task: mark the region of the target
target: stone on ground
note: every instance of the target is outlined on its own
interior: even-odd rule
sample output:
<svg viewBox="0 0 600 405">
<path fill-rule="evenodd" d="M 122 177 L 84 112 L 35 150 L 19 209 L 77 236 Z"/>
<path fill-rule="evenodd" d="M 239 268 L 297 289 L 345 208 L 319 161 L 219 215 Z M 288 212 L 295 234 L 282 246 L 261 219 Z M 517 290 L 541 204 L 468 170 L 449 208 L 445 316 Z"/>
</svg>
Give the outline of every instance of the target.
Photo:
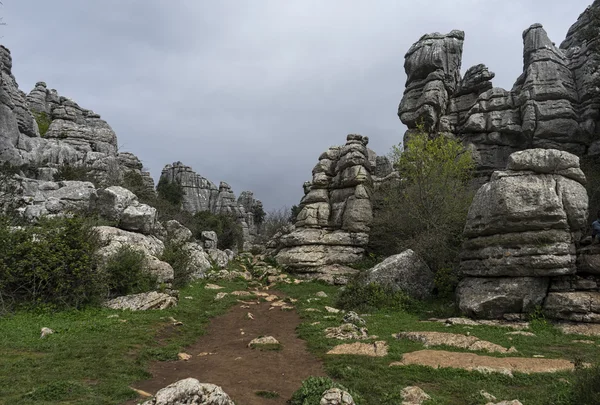
<svg viewBox="0 0 600 405">
<path fill-rule="evenodd" d="M 113 309 L 139 311 L 155 309 L 161 310 L 169 308 L 177 305 L 177 299 L 174 297 L 164 293 L 160 293 L 156 291 L 151 291 L 151 292 L 129 295 L 115 298 L 104 302 L 103 306 Z"/>
<path fill-rule="evenodd" d="M 375 357 L 383 357 L 387 355 L 388 351 L 388 347 L 387 342 L 383 341 L 379 341 L 372 343 L 363 343 L 357 342 L 348 344 L 344 344 L 336 346 L 334 348 L 327 352 L 327 354 L 334 355 L 357 355 Z"/>
<path fill-rule="evenodd" d="M 417 386 L 408 386 L 401 391 L 401 395 L 403 399 L 402 405 L 419 405 L 428 400 L 432 398 L 419 387 Z"/>
<path fill-rule="evenodd" d="M 600 324 L 582 323 L 572 323 L 566 322 L 564 323 L 559 323 L 556 325 L 562 332 L 566 334 L 570 334 L 590 336 L 600 336 Z"/>
<path fill-rule="evenodd" d="M 204 384 L 193 378 L 188 378 L 176 382 L 158 391 L 155 397 L 143 403 L 142 405 L 179 405 L 183 404 L 190 405 L 235 405 L 228 395 L 218 386 L 211 384 Z"/>
<path fill-rule="evenodd" d="M 366 327 L 360 327 L 354 324 L 350 323 L 345 323 L 338 327 L 330 327 L 325 329 L 325 334 L 326 338 L 336 339 L 343 340 L 360 340 L 373 339 L 377 336 L 369 336 L 368 331 Z"/>
<path fill-rule="evenodd" d="M 263 336 L 265 337 L 261 337 L 253 339 L 248 345 L 248 347 L 254 347 L 264 345 L 280 345 L 280 343 L 277 339 L 272 336 Z"/>
<path fill-rule="evenodd" d="M 207 284 L 205 287 L 205 289 L 214 290 L 223 289 L 224 287 L 214 284 Z"/>
<path fill-rule="evenodd" d="M 486 370 L 492 372 L 497 372 L 505 374 L 515 372 L 528 373 L 549 373 L 563 371 L 570 371 L 574 370 L 574 365 L 571 361 L 563 359 L 548 359 L 513 357 L 494 357 L 478 355 L 473 353 L 468 353 L 452 352 L 436 350 L 422 350 L 403 354 L 401 361 L 391 363 L 390 366 L 422 365 L 437 368 L 457 368 L 467 370 Z"/>
<path fill-rule="evenodd" d="M 504 354 L 509 353 L 513 353 L 517 351 L 514 347 L 508 349 L 488 341 L 481 340 L 475 336 L 468 336 L 460 334 L 437 332 L 405 332 L 392 335 L 398 339 L 403 338 L 422 343 L 426 347 L 445 345 L 474 351 L 482 350 L 494 353 L 500 353 Z"/>
<path fill-rule="evenodd" d="M 323 395 L 318 405 L 356 405 L 352 397 L 349 393 L 338 388 L 331 388 L 323 393 Z"/>
<path fill-rule="evenodd" d="M 350 311 L 344 315 L 343 319 L 343 323 L 348 323 L 353 324 L 358 326 L 361 325 L 365 325 L 366 323 L 364 319 L 360 317 L 359 316 L 356 312 Z"/>
</svg>

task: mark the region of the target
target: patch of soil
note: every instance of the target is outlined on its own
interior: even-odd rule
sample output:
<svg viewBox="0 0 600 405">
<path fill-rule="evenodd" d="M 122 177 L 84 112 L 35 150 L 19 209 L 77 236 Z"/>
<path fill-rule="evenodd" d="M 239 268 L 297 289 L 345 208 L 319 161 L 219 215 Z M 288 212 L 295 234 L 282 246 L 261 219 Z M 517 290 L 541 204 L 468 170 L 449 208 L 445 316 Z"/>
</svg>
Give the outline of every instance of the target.
<svg viewBox="0 0 600 405">
<path fill-rule="evenodd" d="M 428 366 L 436 368 L 447 367 L 469 370 L 475 370 L 479 369 L 502 372 L 541 373 L 546 373 L 562 371 L 570 371 L 574 370 L 574 365 L 570 360 L 560 359 L 526 358 L 512 357 L 505 357 L 499 358 L 495 357 L 483 356 L 471 353 L 452 352 L 435 350 L 423 350 L 404 354 L 400 362 L 391 363 L 390 366 L 401 366 L 414 364 Z"/>
<path fill-rule="evenodd" d="M 153 362 L 150 368 L 151 379 L 133 384 L 134 388 L 154 394 L 163 387 L 182 379 L 191 377 L 198 379 L 202 383 L 211 383 L 220 386 L 235 401 L 236 405 L 262 405 L 266 404 L 283 405 L 300 386 L 302 381 L 310 376 L 326 376 L 325 372 L 320 361 L 307 351 L 306 342 L 297 337 L 296 328 L 301 322 L 299 315 L 293 310 L 283 310 L 279 308 L 272 308 L 269 302 L 264 303 L 241 309 L 242 303 L 235 306 L 226 314 L 212 319 L 207 328 L 207 333 L 199 338 L 197 342 L 182 351 L 193 356 L 188 361 Z M 247 344 L 258 336 L 274 336 L 281 343 L 281 351 L 263 351 L 249 348 Z M 270 399 L 255 395 L 259 391 L 270 391 L 279 393 L 279 397 Z M 254 319 L 248 318 L 248 312 L 252 313 Z M 126 404 L 135 404 L 139 401 L 130 401 Z"/>
</svg>

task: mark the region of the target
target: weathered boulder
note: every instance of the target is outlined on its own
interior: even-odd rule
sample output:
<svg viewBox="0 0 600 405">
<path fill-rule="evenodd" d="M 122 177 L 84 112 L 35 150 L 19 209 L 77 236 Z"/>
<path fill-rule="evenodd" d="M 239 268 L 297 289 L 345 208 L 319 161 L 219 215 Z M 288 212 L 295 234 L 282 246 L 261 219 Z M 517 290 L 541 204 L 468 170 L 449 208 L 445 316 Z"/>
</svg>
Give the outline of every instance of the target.
<svg viewBox="0 0 600 405">
<path fill-rule="evenodd" d="M 102 261 L 106 261 L 121 248 L 126 246 L 144 253 L 148 271 L 157 276 L 159 282 L 170 282 L 174 276 L 174 272 L 172 267 L 168 263 L 160 261 L 158 258 L 164 252 L 164 244 L 157 237 L 138 233 L 130 232 L 117 228 L 105 226 L 93 227 L 99 239 L 101 246 L 97 253 Z"/>
<path fill-rule="evenodd" d="M 191 405 L 234 405 L 234 403 L 226 393 L 218 386 L 211 384 L 204 384 L 193 378 L 187 378 L 176 382 L 158 391 L 154 398 L 143 403 L 142 405 L 178 405 L 182 404 Z"/>
<path fill-rule="evenodd" d="M 205 249 L 217 249 L 218 239 L 216 232 L 212 231 L 203 231 L 201 234 L 201 240 Z"/>
<path fill-rule="evenodd" d="M 531 311 L 542 304 L 548 292 L 549 278 L 531 277 L 499 277 L 481 278 L 467 277 L 460 281 L 456 291 L 461 312 L 468 316 L 475 318 L 501 318 L 504 314 L 517 313 L 526 313 Z"/>
<path fill-rule="evenodd" d="M 508 313 L 527 312 L 537 305 L 541 305 L 547 293 L 550 277 L 572 275 L 577 272 L 576 245 L 587 220 L 588 197 L 584 186 L 585 177 L 580 168 L 578 157 L 563 151 L 537 148 L 513 153 L 508 159 L 507 170 L 494 172 L 489 182 L 480 187 L 469 210 L 464 231 L 467 238 L 462 247 L 460 269 L 467 278 L 462 281 L 457 294 L 460 309 L 471 316 L 496 318 Z"/>
<path fill-rule="evenodd" d="M 420 299 L 425 299 L 430 297 L 434 288 L 434 274 L 424 261 L 413 251 L 409 249 L 399 254 L 389 257 L 365 272 L 365 276 L 363 283 L 367 284 L 372 283 L 388 287 L 396 291 L 402 291 L 413 298 Z"/>
<path fill-rule="evenodd" d="M 349 393 L 338 388 L 331 388 L 324 392 L 322 397 L 318 405 L 355 405 L 354 399 Z"/>
<path fill-rule="evenodd" d="M 188 242 L 183 245 L 183 249 L 189 257 L 188 270 L 192 279 L 204 278 L 206 274 L 212 267 L 211 261 L 212 259 L 210 255 L 197 243 L 193 242 Z M 228 263 L 226 261 L 225 265 Z"/>
<path fill-rule="evenodd" d="M 115 298 L 104 302 L 103 306 L 113 309 L 121 310 L 142 311 L 155 309 L 160 310 L 166 309 L 177 305 L 177 299 L 167 294 L 154 291 L 150 292 L 130 295 Z"/>
<path fill-rule="evenodd" d="M 573 292 L 550 292 L 548 295 L 544 304 L 544 310 L 547 316 L 558 319 L 581 322 L 591 322 L 600 323 L 600 292 L 596 291 L 577 291 Z"/>
<path fill-rule="evenodd" d="M 167 238 L 171 241 L 175 243 L 184 243 L 190 241 L 193 237 L 191 230 L 190 230 L 175 220 L 169 220 L 164 224 L 167 234 Z"/>
</svg>

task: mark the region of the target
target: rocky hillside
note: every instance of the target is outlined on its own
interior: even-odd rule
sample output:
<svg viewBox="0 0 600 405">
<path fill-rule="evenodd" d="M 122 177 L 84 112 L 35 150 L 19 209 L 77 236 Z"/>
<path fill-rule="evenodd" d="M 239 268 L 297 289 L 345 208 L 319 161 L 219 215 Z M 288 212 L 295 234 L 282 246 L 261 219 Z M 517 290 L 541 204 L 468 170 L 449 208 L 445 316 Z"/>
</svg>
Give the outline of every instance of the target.
<svg viewBox="0 0 600 405">
<path fill-rule="evenodd" d="M 558 48 L 549 38 L 541 24 L 534 24 L 523 32 L 523 72 L 510 90 L 494 87 L 492 81 L 495 74 L 482 64 L 471 67 L 461 76 L 463 44 L 465 39 L 464 32 L 455 30 L 446 35 L 437 33 L 425 35 L 410 48 L 405 57 L 406 87 L 398 112 L 401 121 L 408 126 L 408 135 L 421 121 L 430 132 L 439 132 L 458 137 L 474 152 L 482 180 L 487 180 L 493 170 L 504 168 L 511 153 L 528 148 L 554 148 L 567 151 L 579 156 L 600 154 L 600 146 L 598 120 L 600 116 L 596 87 L 598 60 L 590 50 L 597 40 L 590 44 L 583 39 L 583 33 L 591 18 L 591 14 L 600 8 L 600 1 L 595 1 L 570 29 L 564 42 Z"/>
</svg>

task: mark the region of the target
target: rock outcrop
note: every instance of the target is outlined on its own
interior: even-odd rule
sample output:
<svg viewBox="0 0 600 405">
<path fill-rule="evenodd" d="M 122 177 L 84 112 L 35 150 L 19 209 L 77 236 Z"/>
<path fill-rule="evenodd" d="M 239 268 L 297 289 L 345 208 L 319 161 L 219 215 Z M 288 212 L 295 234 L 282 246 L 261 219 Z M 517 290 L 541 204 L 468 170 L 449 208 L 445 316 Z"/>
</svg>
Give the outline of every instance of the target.
<svg viewBox="0 0 600 405">
<path fill-rule="evenodd" d="M 372 165 L 369 159 L 368 138 L 358 135 L 348 135 L 346 145 L 330 148 L 320 156 L 319 161 L 313 169 L 313 181 L 305 185 L 305 195 L 300 203 L 301 210 L 296 219 L 294 231 L 280 238 L 281 249 L 276 257 L 279 263 L 294 271 L 317 277 L 326 272 L 326 266 L 336 264 L 348 264 L 358 261 L 363 256 L 368 240 L 368 234 L 372 217 L 372 207 L 371 198 L 373 190 Z"/>
<path fill-rule="evenodd" d="M 312 171 L 312 181 L 303 183 L 304 195 L 299 205 L 300 210 L 294 225 L 275 235 L 267 245 L 269 253 L 276 255 L 278 262 L 292 271 L 309 278 L 318 278 L 328 282 L 345 284 L 348 276 L 357 272 L 346 266 L 359 260 L 363 257 L 367 245 L 372 217 L 372 198 L 374 189 L 386 182 L 398 180 L 398 173 L 394 171 L 391 163 L 387 157 L 377 156 L 375 152 L 367 148 L 369 137 L 353 134 L 349 134 L 345 146 L 332 146 L 320 156 L 318 162 Z"/>
<path fill-rule="evenodd" d="M 458 286 L 457 293 L 460 309 L 469 316 L 485 318 L 498 318 L 510 313 L 521 313 L 530 311 L 545 301 L 553 277 L 576 275 L 576 245 L 579 241 L 587 220 L 588 195 L 584 186 L 585 177 L 579 167 L 579 158 L 567 152 L 551 149 L 530 149 L 511 154 L 508 159 L 507 170 L 493 172 L 490 181 L 478 190 L 470 207 L 464 232 L 467 239 L 461 253 L 461 272 L 465 277 Z"/>
<path fill-rule="evenodd" d="M 141 162 L 134 154 L 118 151 L 116 135 L 110 126 L 95 112 L 83 108 L 73 101 L 58 94 L 56 90 L 48 89 L 45 83 L 39 81 L 33 90 L 27 95 L 20 90 L 12 71 L 12 58 L 9 50 L 0 45 L 0 162 L 9 164 L 15 167 L 27 167 L 35 169 L 29 171 L 27 178 L 50 181 L 61 166 L 85 167 L 89 175 L 99 184 L 104 187 L 118 183 L 127 172 L 134 172 L 142 177 L 149 190 L 154 188 L 153 181 L 148 172 L 143 171 Z"/>
<path fill-rule="evenodd" d="M 216 214 L 225 214 L 232 215 L 242 227 L 245 248 L 249 247 L 254 241 L 259 232 L 260 219 L 256 217 L 256 212 L 262 212 L 262 202 L 255 199 L 251 191 L 243 191 L 237 199 L 230 185 L 224 182 L 220 182 L 219 187 L 207 179 L 193 171 L 191 167 L 185 165 L 180 162 L 175 162 L 164 167 L 162 171 L 160 181 L 170 183 L 177 183 L 181 185 L 184 193 L 182 207 L 186 211 L 193 213 L 207 211 Z"/>
<path fill-rule="evenodd" d="M 485 65 L 480 64 L 467 69 L 464 76 L 460 75 L 464 35 L 463 31 L 453 31 L 445 35 L 437 33 L 425 35 L 410 48 L 405 57 L 405 68 L 407 76 L 406 89 L 398 111 L 399 118 L 409 129 L 405 137 L 415 130 L 420 122 L 430 133 L 440 133 L 460 138 L 473 153 L 476 160 L 481 183 L 485 182 L 493 171 L 504 168 L 511 153 L 530 148 L 552 148 L 567 151 L 579 156 L 600 154 L 600 142 L 597 138 L 600 107 L 597 91 L 598 75 L 598 56 L 591 52 L 591 43 L 586 42 L 582 34 L 589 23 L 591 11 L 600 9 L 600 1 L 596 0 L 571 28 L 560 48 L 556 47 L 540 24 L 535 24 L 524 31 L 523 72 L 510 91 L 492 86 L 494 75 Z M 592 41 L 595 46 L 597 38 Z"/>
</svg>

